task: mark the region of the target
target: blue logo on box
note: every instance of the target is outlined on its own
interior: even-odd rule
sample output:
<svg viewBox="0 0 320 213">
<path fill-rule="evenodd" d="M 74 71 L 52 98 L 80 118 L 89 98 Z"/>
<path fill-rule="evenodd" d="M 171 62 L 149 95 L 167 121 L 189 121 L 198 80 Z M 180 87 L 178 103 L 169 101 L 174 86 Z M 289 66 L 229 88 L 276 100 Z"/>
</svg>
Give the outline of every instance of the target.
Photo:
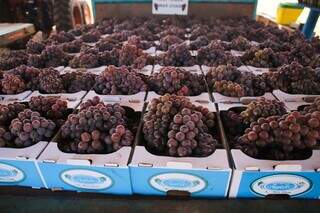
<svg viewBox="0 0 320 213">
<path fill-rule="evenodd" d="M 82 189 L 99 190 L 106 189 L 112 186 L 113 182 L 111 178 L 108 176 L 99 172 L 94 171 L 90 170 L 80 169 L 70 169 L 72 170 L 67 170 L 61 173 L 60 176 L 61 180 L 71 186 Z"/>
<path fill-rule="evenodd" d="M 151 186 L 157 190 L 165 192 L 172 190 L 188 191 L 188 192 L 192 193 L 201 191 L 206 188 L 207 184 L 206 181 L 199 177 L 194 175 L 182 173 L 162 173 L 164 174 L 159 174 L 154 176 L 150 178 L 149 183 Z"/>
<path fill-rule="evenodd" d="M 19 169 L 18 168 L 11 165 L 6 164 L 2 163 L 0 163 L 0 182 L 11 183 L 20 182 L 25 178 L 25 174 Z"/>
<path fill-rule="evenodd" d="M 312 183 L 306 178 L 298 175 L 288 174 L 277 174 L 275 175 L 271 175 L 260 178 L 255 181 L 251 184 L 251 190 L 257 194 L 265 196 L 271 194 L 287 194 L 291 196 L 295 196 L 306 192 L 310 190 L 312 185 Z"/>
</svg>

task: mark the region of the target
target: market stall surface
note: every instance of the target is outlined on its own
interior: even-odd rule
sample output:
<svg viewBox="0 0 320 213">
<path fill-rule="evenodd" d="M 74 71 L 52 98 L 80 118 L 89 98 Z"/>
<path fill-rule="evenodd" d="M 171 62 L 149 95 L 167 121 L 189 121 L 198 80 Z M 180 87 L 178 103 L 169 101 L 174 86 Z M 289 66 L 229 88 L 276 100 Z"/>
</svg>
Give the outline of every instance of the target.
<svg viewBox="0 0 320 213">
<path fill-rule="evenodd" d="M 319 212 L 320 200 L 249 200 L 239 199 L 235 200 L 231 199 L 221 200 L 195 199 L 171 197 L 158 197 L 136 196 L 114 196 L 102 194 L 78 193 L 74 192 L 58 191 L 54 192 L 47 190 L 40 190 L 18 187 L 0 187 L 0 212 L 48 212 L 92 212 L 90 213 L 99 212 L 117 213 L 136 212 L 162 213 L 173 212 L 209 212 L 213 213 L 218 212 L 262 212 L 288 212 L 292 213 L 299 212 L 309 212 L 307 213 Z"/>
</svg>

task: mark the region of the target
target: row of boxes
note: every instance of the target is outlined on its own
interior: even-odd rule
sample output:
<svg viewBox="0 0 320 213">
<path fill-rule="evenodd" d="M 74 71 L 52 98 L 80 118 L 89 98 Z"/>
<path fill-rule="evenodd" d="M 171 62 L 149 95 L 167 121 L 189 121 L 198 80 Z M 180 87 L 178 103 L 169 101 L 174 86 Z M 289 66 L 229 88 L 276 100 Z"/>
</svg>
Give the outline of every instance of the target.
<svg viewBox="0 0 320 213">
<path fill-rule="evenodd" d="M 319 150 L 314 150 L 308 159 L 296 161 L 282 161 L 260 160 L 249 157 L 240 150 L 234 149 L 229 149 L 223 126 L 216 107 L 222 112 L 234 107 L 245 106 L 239 103 L 220 103 L 216 105 L 210 101 L 207 95 L 196 97 L 191 97 L 192 102 L 205 106 L 211 111 L 216 113 L 221 146 L 214 153 L 207 157 L 198 158 L 194 157 L 183 157 L 179 158 L 154 155 L 145 148 L 141 132 L 142 122 L 139 126 L 134 147 L 123 147 L 114 153 L 106 154 L 83 154 L 65 153 L 60 150 L 56 141 L 57 137 L 50 142 L 40 142 L 30 147 L 18 149 L 10 148 L 0 148 L 0 185 L 12 185 L 27 186 L 35 188 L 48 188 L 54 190 L 69 190 L 81 192 L 91 192 L 117 194 L 133 194 L 153 195 L 184 194 L 196 197 L 202 197 L 223 198 L 227 197 L 256 198 L 274 194 L 285 194 L 295 198 L 305 198 L 316 199 L 320 197 L 320 154 Z M 146 105 L 144 101 L 145 93 L 141 93 L 131 96 L 100 96 L 102 101 L 110 103 L 119 103 L 124 106 L 128 106 L 141 115 L 146 111 Z M 91 90 L 87 95 L 80 93 L 74 98 L 69 98 L 63 94 L 58 95 L 66 98 L 69 102 L 68 106 L 75 109 L 80 103 L 81 99 L 86 100 L 96 96 Z M 295 110 L 299 105 L 309 104 L 305 102 L 289 102 L 285 105 L 291 110 Z M 24 99 L 29 100 L 32 95 Z"/>
</svg>

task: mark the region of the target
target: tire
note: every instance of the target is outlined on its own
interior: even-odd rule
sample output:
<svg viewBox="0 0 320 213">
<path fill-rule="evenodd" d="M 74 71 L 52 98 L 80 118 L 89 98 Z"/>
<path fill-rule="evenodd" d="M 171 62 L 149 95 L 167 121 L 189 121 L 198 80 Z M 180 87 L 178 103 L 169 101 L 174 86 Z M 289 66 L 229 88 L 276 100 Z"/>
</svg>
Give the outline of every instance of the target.
<svg viewBox="0 0 320 213">
<path fill-rule="evenodd" d="M 76 0 L 56 0 L 54 3 L 54 22 L 56 26 L 57 31 L 67 31 L 73 28 L 77 25 L 81 25 L 84 24 L 83 21 L 83 17 L 81 7 L 78 1 Z"/>
</svg>

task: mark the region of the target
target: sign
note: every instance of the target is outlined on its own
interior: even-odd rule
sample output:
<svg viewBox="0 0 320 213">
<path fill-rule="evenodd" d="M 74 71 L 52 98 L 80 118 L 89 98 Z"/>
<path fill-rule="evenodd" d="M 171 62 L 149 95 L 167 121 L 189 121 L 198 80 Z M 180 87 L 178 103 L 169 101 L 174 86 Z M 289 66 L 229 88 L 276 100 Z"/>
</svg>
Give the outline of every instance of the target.
<svg viewBox="0 0 320 213">
<path fill-rule="evenodd" d="M 206 188 L 206 182 L 201 178 L 200 177 L 189 174 L 179 173 L 165 173 L 158 175 L 154 176 L 149 180 L 149 184 L 154 188 L 160 191 L 165 192 L 172 190 L 183 191 L 187 191 L 191 193 L 199 192 L 205 188 Z"/>
<path fill-rule="evenodd" d="M 188 13 L 188 0 L 153 0 L 152 5 L 152 12 L 153 14 L 170 15 L 187 15 Z"/>
<path fill-rule="evenodd" d="M 74 169 L 72 170 L 68 170 L 63 172 L 60 176 L 63 181 L 68 184 L 74 187 L 82 189 L 99 190 L 105 189 L 109 188 L 112 184 L 112 179 L 109 177 L 101 173 L 95 171 L 80 169 Z"/>
<path fill-rule="evenodd" d="M 297 175 L 287 174 L 276 174 L 278 175 L 274 175 L 266 176 L 257 180 L 251 184 L 251 190 L 258 194 L 265 196 L 271 194 L 286 194 L 292 196 L 298 195 L 304 193 L 310 189 L 312 184 L 311 184 L 309 180 L 303 177 Z"/>
</svg>

